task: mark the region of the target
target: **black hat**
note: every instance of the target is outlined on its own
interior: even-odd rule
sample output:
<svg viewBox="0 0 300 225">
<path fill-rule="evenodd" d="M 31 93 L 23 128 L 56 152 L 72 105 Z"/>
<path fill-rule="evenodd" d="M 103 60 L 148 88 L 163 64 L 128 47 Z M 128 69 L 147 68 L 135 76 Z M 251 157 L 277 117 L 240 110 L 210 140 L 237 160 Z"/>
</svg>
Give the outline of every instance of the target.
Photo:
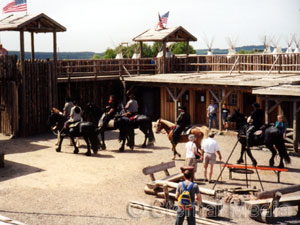
<svg viewBox="0 0 300 225">
<path fill-rule="evenodd" d="M 181 109 L 185 111 L 186 111 L 186 107 L 184 106 L 179 106 L 179 109 Z"/>
<path fill-rule="evenodd" d="M 256 108 L 260 108 L 260 105 L 256 102 L 251 105 Z"/>
</svg>

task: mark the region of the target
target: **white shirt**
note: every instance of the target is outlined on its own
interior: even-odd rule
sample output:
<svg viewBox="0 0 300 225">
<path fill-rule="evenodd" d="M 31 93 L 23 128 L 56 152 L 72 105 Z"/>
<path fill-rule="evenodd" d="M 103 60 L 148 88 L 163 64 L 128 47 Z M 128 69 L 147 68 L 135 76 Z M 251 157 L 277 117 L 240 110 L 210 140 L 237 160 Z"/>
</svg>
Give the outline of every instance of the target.
<svg viewBox="0 0 300 225">
<path fill-rule="evenodd" d="M 79 106 L 80 112 L 80 113 L 76 113 L 75 110 L 75 108 L 78 106 L 73 106 L 71 109 L 70 117 L 69 121 L 71 122 L 80 121 L 82 120 L 81 113 L 81 108 Z"/>
<path fill-rule="evenodd" d="M 190 141 L 186 143 L 186 158 L 196 158 L 195 156 L 194 149 L 197 148 L 195 143 L 191 141 Z"/>
<path fill-rule="evenodd" d="M 205 153 L 210 153 L 212 154 L 217 152 L 215 151 L 219 151 L 219 147 L 217 141 L 212 138 L 209 137 L 209 138 L 203 140 L 202 143 L 202 151 L 203 149 Z"/>
</svg>

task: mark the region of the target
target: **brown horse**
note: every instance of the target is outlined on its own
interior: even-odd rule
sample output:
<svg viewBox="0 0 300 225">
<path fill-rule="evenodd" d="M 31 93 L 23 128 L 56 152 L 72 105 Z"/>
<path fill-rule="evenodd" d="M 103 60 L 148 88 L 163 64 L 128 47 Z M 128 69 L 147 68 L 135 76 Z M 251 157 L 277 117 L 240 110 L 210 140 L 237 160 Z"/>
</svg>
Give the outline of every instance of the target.
<svg viewBox="0 0 300 225">
<path fill-rule="evenodd" d="M 175 124 L 169 121 L 163 119 L 159 119 L 156 124 L 156 133 L 158 133 L 162 131 L 163 130 L 165 130 L 172 145 L 172 151 L 174 152 L 173 161 L 175 158 L 177 154 L 180 158 L 181 156 L 176 150 L 176 145 L 172 144 L 173 134 L 173 129 L 175 126 Z M 208 136 L 209 131 L 208 127 L 204 126 L 200 126 L 202 127 L 195 127 L 191 129 L 190 134 L 193 134 L 195 137 L 195 142 L 198 149 L 201 149 L 201 145 L 202 139 L 207 138 Z M 188 139 L 188 135 L 181 135 L 178 142 L 180 143 L 184 143 L 189 141 Z"/>
</svg>

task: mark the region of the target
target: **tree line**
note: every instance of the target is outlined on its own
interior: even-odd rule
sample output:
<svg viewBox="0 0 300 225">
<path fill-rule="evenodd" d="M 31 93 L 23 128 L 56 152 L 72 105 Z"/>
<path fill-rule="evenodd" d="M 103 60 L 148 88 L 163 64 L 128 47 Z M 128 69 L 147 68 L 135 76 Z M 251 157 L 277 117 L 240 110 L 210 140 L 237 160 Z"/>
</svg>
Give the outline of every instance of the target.
<svg viewBox="0 0 300 225">
<path fill-rule="evenodd" d="M 140 45 L 137 43 L 135 43 L 127 46 L 121 45 L 117 46 L 115 49 L 109 48 L 107 48 L 103 55 L 98 54 L 94 54 L 92 58 L 93 59 L 111 59 L 115 58 L 117 54 L 122 53 L 123 57 L 126 58 L 132 58 L 133 54 L 136 53 L 138 54 L 140 51 Z M 154 42 L 153 45 L 149 45 L 145 43 L 143 43 L 142 47 L 143 53 L 143 57 L 156 57 L 159 52 L 162 51 L 162 43 L 160 42 Z M 187 43 L 185 42 L 179 42 L 171 44 L 168 48 L 174 54 L 186 54 L 187 50 Z M 195 54 L 196 50 L 190 44 L 189 49 L 189 54 Z"/>
</svg>

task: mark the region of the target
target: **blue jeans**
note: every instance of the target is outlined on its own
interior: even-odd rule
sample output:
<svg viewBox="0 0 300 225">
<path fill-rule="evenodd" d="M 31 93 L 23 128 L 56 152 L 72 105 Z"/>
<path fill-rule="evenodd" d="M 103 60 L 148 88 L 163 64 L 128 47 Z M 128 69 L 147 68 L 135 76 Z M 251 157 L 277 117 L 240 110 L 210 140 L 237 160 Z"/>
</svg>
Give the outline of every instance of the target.
<svg viewBox="0 0 300 225">
<path fill-rule="evenodd" d="M 193 206 L 193 210 L 184 210 L 178 207 L 176 219 L 175 225 L 182 225 L 184 221 L 184 218 L 187 217 L 188 225 L 194 225 L 196 224 L 195 217 L 195 209 Z"/>
<path fill-rule="evenodd" d="M 217 116 L 216 114 L 210 114 L 209 117 L 209 127 L 211 130 L 212 126 L 212 120 L 214 120 L 215 125 L 216 129 L 218 129 Z"/>
</svg>

